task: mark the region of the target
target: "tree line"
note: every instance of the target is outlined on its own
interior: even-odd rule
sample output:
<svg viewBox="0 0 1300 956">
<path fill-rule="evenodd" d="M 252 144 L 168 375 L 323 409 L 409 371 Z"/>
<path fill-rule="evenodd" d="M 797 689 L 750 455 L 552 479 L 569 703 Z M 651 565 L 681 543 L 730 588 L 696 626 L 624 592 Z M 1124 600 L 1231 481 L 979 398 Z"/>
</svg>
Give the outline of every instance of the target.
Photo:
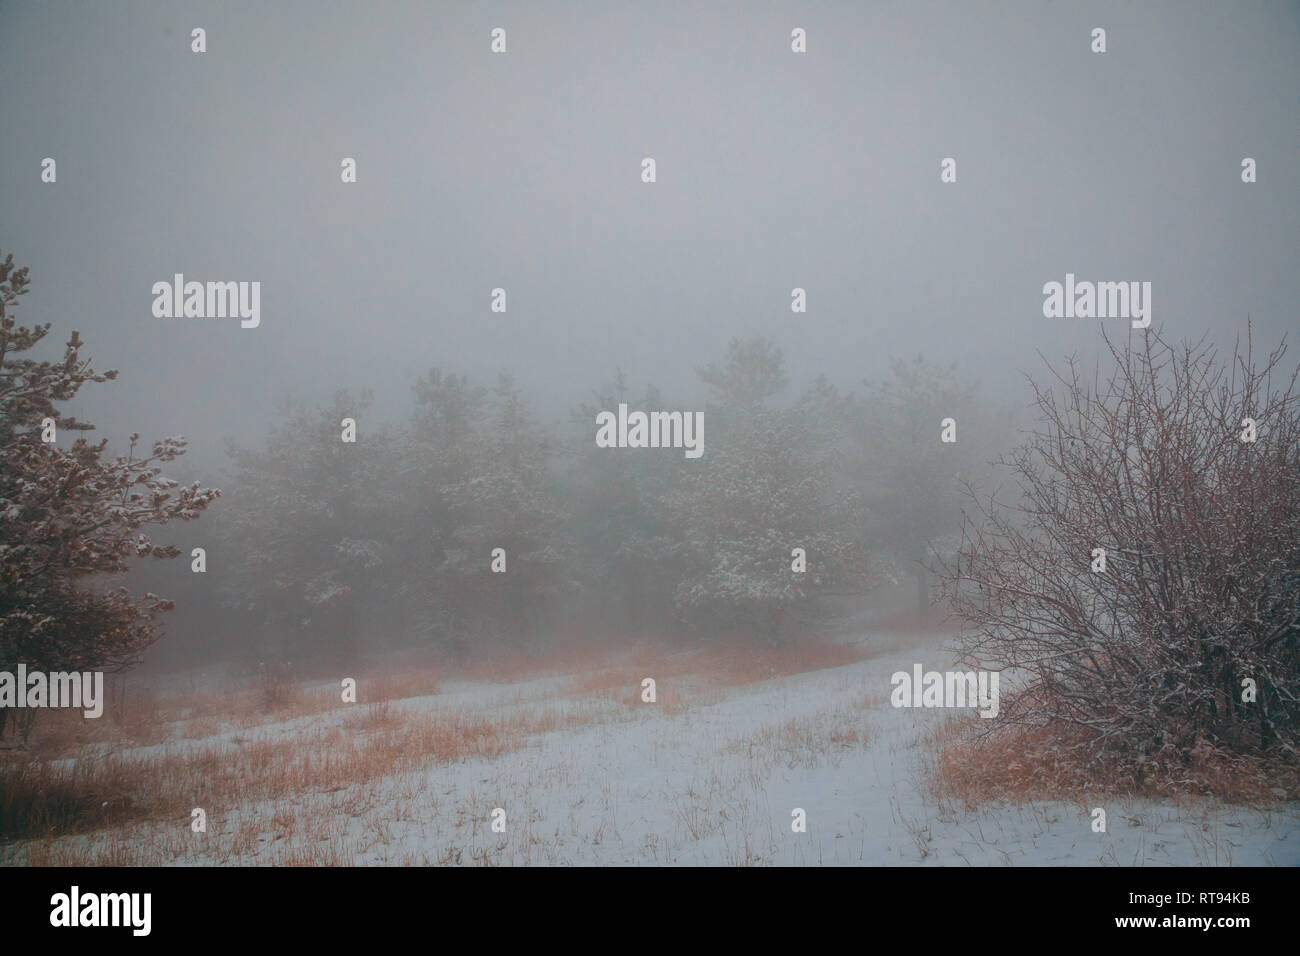
<svg viewBox="0 0 1300 956">
<path fill-rule="evenodd" d="M 25 358 L 51 326 L 18 326 L 14 314 L 29 278 L 9 257 L 0 263 L 0 668 L 115 669 L 137 663 L 174 601 L 138 587 L 163 579 L 182 608 L 172 642 L 195 660 L 233 655 L 323 667 L 399 646 L 431 647 L 456 659 L 574 633 L 781 642 L 815 630 L 829 597 L 914 581 L 918 608 L 938 597 L 956 615 L 967 660 L 1015 675 L 1020 687 L 999 725 L 1071 727 L 1071 745 L 1133 769 L 1178 766 L 1194 752 L 1296 753 L 1300 723 L 1300 369 L 1285 364 L 1285 342 L 1257 360 L 1250 341 L 1225 358 L 1203 343 L 1168 343 L 1157 329 L 1130 331 L 1128 343 L 1106 342 L 1106 371 L 1089 376 L 1072 361 L 1033 381 L 1033 425 L 1014 436 L 1010 417 L 981 401 L 976 383 L 920 357 L 893 360 L 888 378 L 850 393 L 820 377 L 793 394 L 780 347 L 763 337 L 733 339 L 721 357 L 698 368 L 709 441 L 699 460 L 670 449 L 598 448 L 593 438 L 599 410 L 685 410 L 684 404 L 616 371 L 563 423 L 541 424 L 509 374 L 488 385 L 437 367 L 415 381 L 406 422 L 371 424 L 368 393 L 338 392 L 323 404 L 288 404 L 262 443 L 229 445 L 235 480 L 223 491 L 169 477 L 187 444 L 170 437 L 110 456 L 107 440 L 65 439 L 94 427 L 59 411 L 83 386 L 113 383 L 117 372 L 92 370 L 73 331 L 61 362 Z M 156 545 L 151 535 L 204 516 L 200 527 Z M 202 541 L 206 572 L 191 573 L 178 561 Z M 362 423 L 355 443 L 341 440 L 344 418 Z M 181 565 L 164 579 L 140 559 Z"/>
</svg>

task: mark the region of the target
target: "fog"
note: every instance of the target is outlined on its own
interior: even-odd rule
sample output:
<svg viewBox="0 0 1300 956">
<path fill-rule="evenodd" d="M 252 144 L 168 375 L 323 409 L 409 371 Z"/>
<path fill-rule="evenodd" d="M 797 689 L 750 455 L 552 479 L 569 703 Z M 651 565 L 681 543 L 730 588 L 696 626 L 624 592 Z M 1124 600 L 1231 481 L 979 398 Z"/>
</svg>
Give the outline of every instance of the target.
<svg viewBox="0 0 1300 956">
<path fill-rule="evenodd" d="M 1298 329 L 1300 9 L 1294 2 L 418 2 L 0 3 L 0 865 L 425 865 L 1296 864 L 1300 848 L 1300 353 L 1276 351 Z M 1015 891 L 1025 910 L 1084 926 L 1053 880 L 1055 910 Z M 311 912 L 278 893 L 240 893 L 288 912 Z M 375 911 L 419 912 L 394 896 Z"/>
<path fill-rule="evenodd" d="M 1295 325 L 1300 196 L 1290 180 L 1300 137 L 1295 121 L 1300 13 L 1293 4 L 1102 3 L 1071 11 L 1053 4 L 654 4 L 385 4 L 363 9 L 354 4 L 4 4 L 0 10 L 2 248 L 33 271 L 24 319 L 53 322 L 52 355 L 77 327 L 98 367 L 122 369 L 119 383 L 83 392 L 84 413 L 116 447 L 132 432 L 190 438 L 189 466 L 222 469 L 222 440 L 265 436 L 280 396 L 320 399 L 336 386 L 376 390 L 376 416 L 404 419 L 413 378 L 435 365 L 486 381 L 510 369 L 544 420 L 560 420 L 615 368 L 689 398 L 700 396 L 693 371 L 738 335 L 767 335 L 783 347 L 796 386 L 822 372 L 848 390 L 883 375 L 893 354 L 953 363 L 1012 405 L 1026 397 L 1019 374 L 1072 351 L 1094 352 L 1098 321 L 1043 318 L 1041 286 L 1070 272 L 1081 278 L 1152 281 L 1155 325 L 1193 340 L 1205 331 L 1229 342 L 1250 316 L 1269 341 Z M 223 321 L 154 319 L 150 286 L 179 272 L 198 280 L 261 280 L 262 323 L 254 330 Z M 489 53 L 490 29 L 508 29 L 508 54 Z M 807 29 L 808 54 L 790 54 L 791 27 Z M 1243 156 L 1258 160 L 1259 183 L 1240 183 Z M 808 313 L 790 313 L 790 289 L 807 289 Z M 939 183 L 941 158 L 957 159 L 957 183 Z M 1107 28 L 1108 52 L 1090 52 L 1089 30 Z M 207 29 L 208 53 L 190 52 L 192 27 Z M 357 183 L 340 183 L 341 158 L 357 159 Z M 38 179 L 45 156 L 58 161 L 57 185 Z M 656 158 L 657 183 L 640 182 L 642 157 Z M 508 312 L 489 311 L 494 287 L 508 290 Z"/>
</svg>

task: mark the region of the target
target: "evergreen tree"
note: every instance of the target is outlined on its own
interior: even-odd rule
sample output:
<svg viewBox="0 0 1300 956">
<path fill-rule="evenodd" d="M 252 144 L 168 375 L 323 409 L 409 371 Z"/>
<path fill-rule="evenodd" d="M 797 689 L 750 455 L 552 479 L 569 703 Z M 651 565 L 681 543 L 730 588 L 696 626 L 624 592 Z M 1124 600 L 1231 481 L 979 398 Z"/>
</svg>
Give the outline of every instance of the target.
<svg viewBox="0 0 1300 956">
<path fill-rule="evenodd" d="M 186 441 L 170 437 L 154 443 L 148 454 L 137 454 L 138 435 L 132 435 L 126 457 L 107 455 L 107 438 L 95 444 L 80 436 L 68 448 L 44 439 L 51 424 L 55 435 L 93 430 L 92 425 L 61 414 L 57 404 L 74 398 L 85 384 L 116 380 L 117 371 L 96 372 L 80 354 L 83 344 L 76 330 L 71 335 L 62 361 L 52 362 L 17 357 L 41 343 L 51 326 L 17 326 L 13 313 L 29 285 L 28 269 L 15 269 L 11 254 L 0 265 L 0 668 L 11 669 L 20 662 L 38 670 L 118 669 L 131 665 L 156 637 L 156 616 L 172 604 L 157 595 L 134 596 L 124 587 L 104 588 L 104 578 L 126 572 L 133 557 L 173 558 L 180 553 L 176 547 L 155 545 L 144 529 L 149 525 L 196 518 L 220 493 L 195 483 L 187 488 L 162 475 L 161 466 L 185 453 Z M 8 711 L 0 708 L 0 733 Z"/>
<path fill-rule="evenodd" d="M 263 449 L 229 448 L 239 468 L 234 516 L 227 529 L 231 547 L 242 556 L 227 598 L 232 605 L 254 615 L 281 657 L 299 658 L 331 649 L 350 660 L 359 652 L 365 614 L 376 605 L 383 583 L 380 570 L 390 555 L 382 531 L 391 512 L 387 466 L 392 459 L 390 438 L 380 429 L 368 428 L 363 414 L 372 401 L 368 391 L 356 396 L 340 389 L 325 408 L 290 403 L 286 419 L 274 428 Z M 357 442 L 342 441 L 342 421 L 349 417 L 358 423 Z"/>
<path fill-rule="evenodd" d="M 676 591 L 677 604 L 687 622 L 698 626 L 735 628 L 779 639 L 792 609 L 810 610 L 813 598 L 833 591 L 866 589 L 865 553 L 857 533 L 864 518 L 856 494 L 838 483 L 836 445 L 828 437 L 827 410 L 839 400 L 821 380 L 793 409 L 773 409 L 765 403 L 785 387 L 784 357 L 779 347 L 766 339 L 732 340 L 723 364 L 711 363 L 698 371 L 702 381 L 713 388 L 716 401 L 706 412 L 706 419 L 722 425 L 711 429 L 707 451 L 665 500 L 683 556 L 684 576 Z M 806 571 L 795 570 L 795 548 L 806 555 Z"/>
<path fill-rule="evenodd" d="M 602 620 L 616 620 L 621 628 L 635 632 L 662 627 L 671 621 L 675 590 L 680 576 L 674 572 L 681 555 L 661 503 L 665 495 L 683 475 L 681 453 L 597 447 L 592 439 L 597 415 L 600 411 L 616 411 L 620 403 L 644 410 L 668 409 L 658 389 L 648 384 L 639 398 L 632 394 L 623 371 L 618 370 L 611 381 L 595 391 L 592 403 L 584 403 L 571 416 L 577 429 L 570 459 L 575 463 L 569 475 L 571 532 L 580 549 L 584 579 L 597 597 L 592 603 Z"/>
</svg>

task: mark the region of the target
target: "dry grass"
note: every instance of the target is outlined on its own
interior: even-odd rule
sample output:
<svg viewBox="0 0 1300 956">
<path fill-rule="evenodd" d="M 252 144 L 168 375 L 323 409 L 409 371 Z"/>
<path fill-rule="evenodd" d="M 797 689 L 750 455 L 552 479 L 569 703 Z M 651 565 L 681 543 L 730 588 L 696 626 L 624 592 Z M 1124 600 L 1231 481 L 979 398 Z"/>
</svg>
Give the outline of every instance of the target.
<svg viewBox="0 0 1300 956">
<path fill-rule="evenodd" d="M 332 712 L 342 705 L 342 676 L 356 677 L 358 704 L 405 699 L 436 694 L 440 689 L 441 669 L 427 665 L 397 669 L 378 669 L 368 673 L 341 675 L 339 681 L 284 684 L 270 689 L 254 674 L 244 681 L 202 690 L 195 688 L 165 696 L 143 688 L 129 688 L 120 701 L 107 702 L 103 718 L 85 719 L 78 710 L 52 710 L 42 713 L 33 728 L 28 750 L 48 760 L 77 753 L 89 745 L 144 747 L 182 740 L 199 740 L 229 729 L 250 730 L 291 719 Z"/>
<path fill-rule="evenodd" d="M 394 717 L 382 703 L 352 714 L 334 727 L 309 729 L 298 734 L 211 747 L 188 748 L 151 757 L 110 757 L 55 763 L 37 758 L 11 760 L 0 768 L 0 839 L 11 840 L 76 833 L 142 819 L 171 819 L 186 827 L 192 807 L 201 805 L 211 814 L 252 801 L 321 791 L 334 792 L 398 773 L 478 757 L 490 758 L 524 745 L 529 737 L 585 723 L 596 715 L 584 709 L 524 711 L 495 719 L 450 712 Z"/>
<path fill-rule="evenodd" d="M 509 650 L 466 664 L 457 673 L 465 680 L 510 683 L 551 676 L 573 675 L 571 694 L 604 693 L 619 683 L 653 677 L 662 684 L 662 678 L 696 675 L 730 686 L 734 686 L 852 663 L 891 648 L 849 644 L 815 638 L 795 640 L 776 646 L 766 646 L 742 635 L 699 648 L 685 650 L 661 638 L 651 636 L 610 646 L 608 642 L 592 638 L 575 638 L 567 642 L 533 650 Z"/>
<path fill-rule="evenodd" d="M 1012 725 L 989 734 L 986 720 L 967 716 L 948 718 L 925 742 L 929 763 L 928 788 L 940 802 L 970 810 L 996 803 L 1022 804 L 1033 801 L 1083 802 L 1102 795 L 1172 799 L 1176 803 L 1189 796 L 1210 796 L 1229 803 L 1269 806 L 1300 798 L 1300 767 L 1280 762 L 1271 763 L 1207 747 L 1197 752 L 1175 755 L 1164 764 L 1148 761 L 1140 775 L 1117 763 L 1095 759 L 1086 733 L 1073 727 Z"/>
<path fill-rule="evenodd" d="M 654 679 L 661 704 L 666 693 L 681 692 L 682 687 L 716 685 L 722 687 L 735 687 L 813 671 L 844 666 L 872 656 L 878 649 L 823 640 L 807 640 L 775 647 L 766 647 L 749 642 L 729 642 L 690 652 L 675 651 L 664 645 L 644 645 L 624 654 L 628 659 L 613 665 L 589 669 L 574 676 L 566 683 L 564 692 L 570 696 L 609 695 L 635 703 L 640 703 L 641 681 L 648 676 Z M 699 678 L 694 683 L 684 678 Z"/>
<path fill-rule="evenodd" d="M 642 642 L 623 642 L 617 647 L 611 647 L 606 639 L 589 636 L 576 636 L 565 641 L 527 648 L 498 649 L 485 656 L 461 662 L 456 669 L 457 676 L 464 680 L 493 683 L 515 683 L 543 677 L 581 673 L 627 659 L 632 652 L 628 649 L 642 646 Z"/>
<path fill-rule="evenodd" d="M 278 679 L 271 694 L 255 674 L 247 682 L 165 695 L 130 687 L 100 721 L 62 710 L 43 715 L 29 749 L 0 753 L 0 841 L 33 841 L 25 851 L 32 864 L 85 862 L 75 850 L 55 841 L 58 837 L 104 830 L 94 852 L 96 862 L 138 866 L 193 853 L 189 811 L 199 805 L 208 813 L 207 851 L 225 859 L 242 859 L 266 843 L 293 845 L 275 857 L 278 865 L 314 865 L 348 858 L 341 832 L 319 830 L 316 819 L 330 819 L 337 807 L 307 815 L 298 811 L 318 798 L 360 800 L 357 794 L 385 779 L 427 771 L 431 765 L 498 756 L 525 746 L 530 738 L 588 723 L 609 713 L 609 706 L 640 707 L 643 677 L 656 678 L 656 709 L 671 716 L 717 702 L 727 688 L 855 662 L 873 653 L 866 647 L 811 640 L 776 648 L 731 642 L 685 653 L 657 640 L 600 652 L 575 645 L 549 658 L 509 653 L 472 670 L 501 682 L 555 672 L 572 674 L 555 700 L 519 702 L 500 715 L 410 709 L 395 702 L 437 693 L 443 671 L 427 664 L 406 664 L 358 676 L 358 705 L 343 704 L 338 682 L 291 683 Z M 858 739 L 851 730 L 791 725 L 766 745 L 769 751 L 789 753 L 846 746 Z M 278 809 L 275 821 L 239 819 L 241 808 L 270 800 Z M 147 825 L 152 834 L 137 851 L 121 832 Z M 286 720 L 321 717 L 285 728 Z M 131 749 L 149 746 L 157 752 L 138 754 Z"/>
<path fill-rule="evenodd" d="M 792 719 L 766 726 L 754 733 L 730 742 L 726 748 L 729 752 L 745 755 L 750 772 L 764 773 L 773 766 L 813 768 L 825 764 L 836 765 L 845 753 L 856 751 L 867 745 L 869 735 L 865 722 L 855 715 L 839 713 L 821 713 Z"/>
<path fill-rule="evenodd" d="M 635 699 L 640 700 L 641 681 L 644 676 L 651 676 L 643 671 L 627 667 L 612 667 L 599 669 L 575 675 L 565 682 L 562 692 L 569 696 L 620 696 L 632 689 L 636 690 Z"/>
</svg>

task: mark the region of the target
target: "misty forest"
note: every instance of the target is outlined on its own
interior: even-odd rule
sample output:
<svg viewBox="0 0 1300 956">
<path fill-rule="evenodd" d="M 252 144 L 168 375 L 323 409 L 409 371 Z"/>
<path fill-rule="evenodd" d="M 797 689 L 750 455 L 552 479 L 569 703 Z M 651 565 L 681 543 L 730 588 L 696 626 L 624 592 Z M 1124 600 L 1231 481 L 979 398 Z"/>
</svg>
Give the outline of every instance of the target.
<svg viewBox="0 0 1300 956">
<path fill-rule="evenodd" d="M 961 664 L 996 669 L 1011 691 L 990 726 L 954 718 L 934 729 L 930 787 L 942 807 L 1015 796 L 1208 794 L 1246 803 L 1296 797 L 1300 675 L 1300 397 L 1282 346 L 1264 357 L 1169 342 L 1145 329 L 1110 347 L 1100 378 L 1070 362 L 1031 382 L 1036 424 L 1017 439 L 1010 414 L 981 400 L 978 384 L 918 357 L 893 359 L 888 380 L 845 393 L 820 376 L 793 395 L 781 347 L 762 337 L 732 339 L 723 355 L 695 370 L 708 394 L 698 460 L 630 438 L 628 408 L 673 409 L 681 403 L 615 369 L 566 422 L 540 424 L 510 373 L 488 385 L 433 367 L 412 385 L 408 421 L 367 428 L 370 395 L 339 390 L 319 405 L 287 403 L 260 446 L 228 445 L 234 478 L 222 491 L 184 474 L 185 439 L 132 437 L 123 452 L 86 436 L 95 426 L 58 410 L 86 388 L 113 387 L 118 370 L 96 371 L 76 330 L 58 361 L 33 359 L 52 326 L 17 322 L 30 275 L 8 256 L 0 267 L 0 421 L 3 425 L 3 659 L 9 671 L 111 671 L 106 751 L 60 770 L 88 742 L 75 717 L 38 726 L 39 705 L 13 711 L 22 754 L 3 764 L 5 836 L 10 840 L 109 827 L 176 813 L 199 768 L 226 780 L 234 797 L 291 804 L 328 782 L 373 794 L 424 764 L 488 759 L 521 749 L 544 763 L 551 748 L 536 738 L 606 721 L 644 721 L 641 705 L 686 717 L 722 706 L 724 691 L 897 655 L 934 655 L 926 640 L 953 628 Z M 888 694 L 861 670 L 854 703 L 750 732 L 746 755 L 761 747 L 773 767 L 842 760 L 869 747 L 870 710 Z M 226 686 L 174 696 L 123 677 L 165 633 L 169 660 L 224 666 Z M 519 689 L 483 714 L 441 699 L 475 680 Z M 286 725 L 312 713 L 311 731 L 348 735 L 346 759 L 327 738 L 305 748 Z M 619 408 L 622 446 L 603 449 L 591 436 L 602 410 Z M 257 852 L 242 816 L 229 845 L 207 849 L 218 861 Z M 349 862 L 368 852 L 342 832 L 329 841 L 328 861 Z M 745 862 L 777 853 L 746 832 Z M 887 638 L 843 639 L 869 620 Z M 213 770 L 214 736 L 236 753 Z M 688 833 L 723 825 L 686 814 Z M 77 436 L 60 446 L 49 428 Z M 289 843 L 293 855 L 325 852 Z"/>
<path fill-rule="evenodd" d="M 66 42 L 44 13 L 17 10 L 0 56 L 38 72 L 49 56 L 72 78 L 22 94 L 33 115 L 5 123 L 30 143 L 0 167 L 0 784 L 0 865 L 1300 865 L 1300 368 L 1295 343 L 1297 195 L 1278 179 L 1294 153 L 1294 56 L 1167 81 L 1203 34 L 1212 6 L 1158 39 L 1142 10 L 1111 16 L 1112 51 L 1046 7 L 1014 23 L 919 11 L 904 32 L 879 10 L 812 18 L 805 50 L 781 17 L 761 12 L 717 59 L 682 10 L 575 24 L 567 46 L 539 11 L 517 13 L 505 39 L 457 20 L 433 58 L 412 38 L 364 31 L 335 59 L 333 12 L 299 38 L 295 19 L 272 10 L 254 37 L 227 11 L 206 16 L 203 48 L 184 17 L 165 30 L 94 11 Z M 1124 147 L 1044 145 L 1056 106 L 1113 122 Z M 1296 27 L 1280 14 L 1223 26 L 1276 53 Z"/>
</svg>

